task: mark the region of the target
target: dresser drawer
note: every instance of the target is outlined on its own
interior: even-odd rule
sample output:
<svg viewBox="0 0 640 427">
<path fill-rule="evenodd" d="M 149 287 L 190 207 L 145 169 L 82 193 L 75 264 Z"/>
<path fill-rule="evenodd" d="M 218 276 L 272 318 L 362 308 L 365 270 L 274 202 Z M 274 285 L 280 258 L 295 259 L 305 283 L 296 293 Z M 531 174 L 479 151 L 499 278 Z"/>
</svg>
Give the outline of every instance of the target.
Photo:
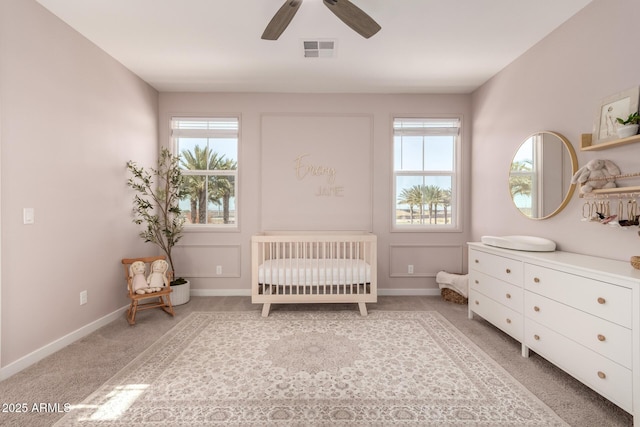
<svg viewBox="0 0 640 427">
<path fill-rule="evenodd" d="M 553 299 L 586 312 L 631 329 L 632 319 L 632 290 L 627 288 L 535 265 L 526 264 L 524 268 L 524 285 L 525 289 Z"/>
<path fill-rule="evenodd" d="M 469 310 L 474 312 L 518 341 L 522 342 L 523 332 L 523 315 L 511 309 L 472 289 L 471 288 L 469 298 Z"/>
<path fill-rule="evenodd" d="M 484 295 L 504 305 L 518 313 L 522 313 L 523 301 L 523 292 L 522 288 L 500 280 L 480 272 L 476 271 L 471 271 L 469 275 L 469 284 L 470 288 L 475 290 Z"/>
<path fill-rule="evenodd" d="M 548 328 L 528 319 L 525 326 L 525 334 L 524 343 L 528 347 L 616 404 L 628 412 L 632 412 L 632 371 L 579 344 Z"/>
<path fill-rule="evenodd" d="M 532 319 L 538 323 L 551 329 L 562 335 L 569 337 L 580 344 L 629 369 L 632 369 L 632 335 L 631 330 L 614 323 L 610 322 L 528 291 L 526 291 L 524 297 L 524 313 L 527 320 Z"/>
<path fill-rule="evenodd" d="M 469 263 L 469 268 L 494 277 L 509 283 L 522 287 L 523 281 L 523 262 L 500 256 L 486 253 L 475 250 L 470 250 Z"/>
</svg>

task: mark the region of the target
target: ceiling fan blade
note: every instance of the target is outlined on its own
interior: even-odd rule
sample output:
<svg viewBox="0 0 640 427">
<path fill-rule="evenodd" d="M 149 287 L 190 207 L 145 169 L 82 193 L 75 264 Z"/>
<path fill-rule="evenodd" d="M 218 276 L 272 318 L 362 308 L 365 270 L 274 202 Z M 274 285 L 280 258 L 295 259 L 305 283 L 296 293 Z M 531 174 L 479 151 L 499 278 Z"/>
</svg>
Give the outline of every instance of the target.
<svg viewBox="0 0 640 427">
<path fill-rule="evenodd" d="M 375 22 L 372 18 L 363 11 L 348 0 L 323 0 L 324 4 L 342 21 L 351 28 L 365 38 L 369 38 L 378 32 L 381 28 L 379 24 Z"/>
<path fill-rule="evenodd" d="M 265 29 L 261 37 L 262 39 L 269 40 L 277 40 L 282 33 L 287 27 L 298 10 L 303 0 L 286 0 L 284 4 L 280 8 L 273 17 Z"/>
</svg>

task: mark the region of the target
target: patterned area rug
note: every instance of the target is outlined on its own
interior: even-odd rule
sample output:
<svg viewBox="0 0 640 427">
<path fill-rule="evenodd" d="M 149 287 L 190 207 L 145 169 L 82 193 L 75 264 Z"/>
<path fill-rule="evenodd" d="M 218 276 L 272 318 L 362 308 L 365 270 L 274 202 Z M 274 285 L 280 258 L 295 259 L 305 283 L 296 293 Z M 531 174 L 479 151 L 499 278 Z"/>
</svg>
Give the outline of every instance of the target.
<svg viewBox="0 0 640 427">
<path fill-rule="evenodd" d="M 286 426 L 387 425 L 449 426 L 460 425 L 505 426 L 567 426 L 560 418 L 491 359 L 437 312 L 373 312 L 365 318 L 356 312 L 275 312 L 263 319 L 258 312 L 203 312 L 190 315 L 58 422 L 56 426 L 199 426 L 282 425 Z"/>
</svg>

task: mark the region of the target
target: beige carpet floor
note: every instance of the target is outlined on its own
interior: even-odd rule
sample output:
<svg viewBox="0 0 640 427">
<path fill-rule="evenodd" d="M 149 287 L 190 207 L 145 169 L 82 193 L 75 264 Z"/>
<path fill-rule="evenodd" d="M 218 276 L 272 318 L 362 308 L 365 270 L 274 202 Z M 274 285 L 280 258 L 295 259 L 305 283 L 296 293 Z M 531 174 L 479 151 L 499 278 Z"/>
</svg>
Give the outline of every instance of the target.
<svg viewBox="0 0 640 427">
<path fill-rule="evenodd" d="M 124 316 L 33 366 L 0 383 L 0 395 L 3 404 L 25 402 L 28 406 L 39 403 L 79 404 L 180 321 L 195 311 L 258 311 L 262 307 L 251 305 L 249 297 L 195 297 L 187 304 L 176 308 L 177 315 L 173 319 L 157 309 L 140 313 L 137 326 L 129 327 Z M 370 311 L 422 311 L 435 310 L 441 314 L 518 381 L 572 426 L 632 426 L 632 417 L 535 354 L 527 359 L 520 357 L 520 345 L 482 320 L 467 320 L 466 307 L 442 301 L 439 297 L 380 297 L 378 303 L 369 305 Z M 51 426 L 65 414 L 48 412 L 20 414 L 0 412 L 0 426 Z M 357 311 L 357 305 L 275 305 L 272 312 L 305 311 Z"/>
</svg>

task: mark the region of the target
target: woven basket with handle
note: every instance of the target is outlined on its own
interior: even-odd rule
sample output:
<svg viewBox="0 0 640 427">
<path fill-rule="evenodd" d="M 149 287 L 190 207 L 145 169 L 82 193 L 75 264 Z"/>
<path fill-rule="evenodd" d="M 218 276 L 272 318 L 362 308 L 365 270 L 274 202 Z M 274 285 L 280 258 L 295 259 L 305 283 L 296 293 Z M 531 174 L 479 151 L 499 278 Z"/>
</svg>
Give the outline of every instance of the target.
<svg viewBox="0 0 640 427">
<path fill-rule="evenodd" d="M 446 288 L 442 288 L 441 291 L 441 295 L 444 300 L 447 301 L 458 304 L 466 304 L 468 303 L 468 299 L 462 295 L 450 289 Z"/>
</svg>

